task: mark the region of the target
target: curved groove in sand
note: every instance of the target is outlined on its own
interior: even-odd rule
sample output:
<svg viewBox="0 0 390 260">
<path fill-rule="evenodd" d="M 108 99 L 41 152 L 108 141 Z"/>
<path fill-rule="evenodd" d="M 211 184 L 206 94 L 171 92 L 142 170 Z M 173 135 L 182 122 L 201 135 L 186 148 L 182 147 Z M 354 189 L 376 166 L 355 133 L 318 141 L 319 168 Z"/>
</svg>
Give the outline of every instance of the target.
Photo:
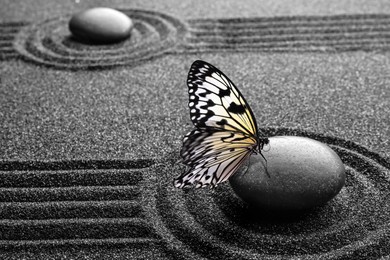
<svg viewBox="0 0 390 260">
<path fill-rule="evenodd" d="M 185 32 L 185 25 L 179 20 L 168 15 L 151 11 L 129 9 L 131 10 L 120 10 L 133 19 L 134 25 L 133 31 L 130 38 L 116 44 L 108 45 L 94 45 L 82 43 L 72 38 L 68 30 L 67 25 L 69 17 L 63 17 L 46 20 L 36 24 L 32 24 L 21 29 L 17 35 L 13 46 L 23 59 L 41 65 L 62 69 L 76 70 L 83 69 L 100 69 L 109 68 L 121 65 L 136 65 L 145 60 L 154 58 L 167 52 L 180 42 Z"/>
<path fill-rule="evenodd" d="M 227 185 L 222 185 L 214 192 L 206 190 L 198 190 L 184 194 L 183 192 L 160 189 L 157 206 L 162 222 L 170 233 L 170 242 L 173 236 L 177 241 L 176 247 L 169 245 L 170 250 L 189 251 L 196 256 L 200 256 L 210 259 L 251 259 L 257 257 L 263 259 L 275 259 L 279 257 L 299 257 L 303 259 L 320 257 L 333 259 L 338 257 L 364 253 L 373 254 L 379 250 L 387 251 L 383 246 L 387 243 L 389 228 L 388 212 L 390 208 L 390 203 L 388 199 L 390 188 L 390 166 L 388 160 L 362 146 L 346 140 L 317 134 L 287 129 L 264 129 L 265 134 L 269 136 L 278 135 L 293 135 L 306 136 L 328 144 L 337 152 L 346 166 L 347 180 L 346 185 L 338 196 L 322 207 L 286 218 L 282 216 L 256 211 L 247 206 L 237 198 L 231 188 Z"/>
</svg>

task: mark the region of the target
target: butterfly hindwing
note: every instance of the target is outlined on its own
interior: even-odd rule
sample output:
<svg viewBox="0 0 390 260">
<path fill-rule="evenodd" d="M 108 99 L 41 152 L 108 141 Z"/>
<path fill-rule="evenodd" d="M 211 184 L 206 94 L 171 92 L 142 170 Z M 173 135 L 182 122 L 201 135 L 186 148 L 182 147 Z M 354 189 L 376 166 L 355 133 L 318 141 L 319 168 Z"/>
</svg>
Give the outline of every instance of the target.
<svg viewBox="0 0 390 260">
<path fill-rule="evenodd" d="M 215 156 L 219 156 L 233 153 L 240 149 L 245 150 L 252 149 L 252 147 L 256 145 L 256 139 L 247 136 L 239 132 L 234 132 L 215 129 L 199 128 L 193 130 L 184 137 L 183 141 L 183 145 L 180 153 L 184 164 L 191 166 L 195 165 L 206 158 L 211 159 Z"/>
<path fill-rule="evenodd" d="M 183 163 L 189 166 L 189 170 L 175 180 L 175 186 L 179 188 L 184 188 L 193 186 L 198 187 L 203 187 L 208 185 L 215 186 L 220 183 L 226 181 L 241 165 L 252 152 L 253 148 L 256 144 L 256 140 L 243 134 L 238 132 L 234 132 L 218 130 L 212 130 L 205 128 L 200 128 L 192 131 L 186 135 L 183 141 L 183 147 L 181 151 L 181 155 L 183 159 Z"/>
<path fill-rule="evenodd" d="M 242 164 L 251 153 L 242 149 L 241 152 L 235 155 L 228 158 L 221 158 L 220 163 L 212 165 L 208 167 L 204 165 L 205 162 L 200 163 L 197 167 L 193 167 L 186 172 L 181 176 L 176 179 L 174 183 L 177 188 L 185 188 L 190 187 L 201 188 L 210 185 L 214 187 L 230 178 Z"/>
<path fill-rule="evenodd" d="M 240 92 L 235 86 L 231 80 L 219 70 L 211 64 L 198 60 L 193 63 L 189 72 L 187 83 L 189 90 L 189 98 L 190 116 L 192 121 L 196 127 L 210 127 L 222 129 L 230 131 L 237 131 L 250 135 L 257 136 L 257 128 L 255 119 L 253 113 Z"/>
</svg>

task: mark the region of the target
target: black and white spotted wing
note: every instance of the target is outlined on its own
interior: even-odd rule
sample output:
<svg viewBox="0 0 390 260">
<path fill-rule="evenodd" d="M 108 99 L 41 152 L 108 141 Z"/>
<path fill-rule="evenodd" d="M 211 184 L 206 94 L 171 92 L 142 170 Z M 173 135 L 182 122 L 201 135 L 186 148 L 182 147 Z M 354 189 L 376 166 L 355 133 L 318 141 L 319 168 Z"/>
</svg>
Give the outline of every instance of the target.
<svg viewBox="0 0 390 260">
<path fill-rule="evenodd" d="M 194 187 L 204 187 L 210 185 L 214 187 L 218 184 L 229 179 L 249 156 L 258 149 L 258 151 L 261 155 L 261 150 L 264 144 L 269 142 L 267 138 L 259 138 L 257 128 L 256 121 L 250 108 L 242 95 L 229 78 L 211 64 L 198 60 L 193 63 L 189 72 L 187 83 L 189 90 L 189 103 L 191 119 L 196 128 L 185 136 L 181 152 L 182 161 L 190 168 L 174 181 L 175 186 L 179 188 Z"/>
<path fill-rule="evenodd" d="M 257 126 L 253 113 L 240 92 L 229 78 L 214 66 L 203 61 L 197 60 L 192 65 L 189 72 L 187 81 L 189 96 L 190 117 L 193 123 L 197 127 L 209 127 L 245 133 L 253 136 L 257 136 Z"/>
<path fill-rule="evenodd" d="M 183 146 L 181 151 L 181 155 L 184 164 L 188 165 L 189 169 L 179 177 L 175 179 L 175 186 L 179 188 L 183 188 L 195 186 L 197 188 L 203 187 L 209 185 L 213 187 L 222 182 L 226 181 L 240 167 L 247 157 L 251 155 L 256 145 L 256 140 L 241 133 L 216 129 L 200 128 L 192 131 L 186 135 L 183 141 Z"/>
</svg>

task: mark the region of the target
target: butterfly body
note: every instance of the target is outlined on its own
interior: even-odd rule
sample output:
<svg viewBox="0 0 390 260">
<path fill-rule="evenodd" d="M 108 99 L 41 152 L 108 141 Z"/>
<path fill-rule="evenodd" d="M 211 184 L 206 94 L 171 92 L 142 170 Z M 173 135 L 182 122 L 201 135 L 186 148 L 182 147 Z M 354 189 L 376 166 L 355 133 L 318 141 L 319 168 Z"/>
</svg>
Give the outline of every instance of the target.
<svg viewBox="0 0 390 260">
<path fill-rule="evenodd" d="M 252 153 L 261 153 L 263 146 L 268 143 L 268 139 L 259 136 L 256 121 L 252 111 L 240 92 L 230 79 L 213 65 L 203 61 L 197 60 L 192 64 L 187 81 L 189 97 L 190 118 L 196 128 L 186 135 L 183 140 L 183 145 L 180 154 L 183 162 L 190 169 L 174 180 L 174 185 L 179 188 L 185 188 L 195 186 L 196 188 L 208 186 L 214 187 L 220 183 L 229 179 Z"/>
</svg>

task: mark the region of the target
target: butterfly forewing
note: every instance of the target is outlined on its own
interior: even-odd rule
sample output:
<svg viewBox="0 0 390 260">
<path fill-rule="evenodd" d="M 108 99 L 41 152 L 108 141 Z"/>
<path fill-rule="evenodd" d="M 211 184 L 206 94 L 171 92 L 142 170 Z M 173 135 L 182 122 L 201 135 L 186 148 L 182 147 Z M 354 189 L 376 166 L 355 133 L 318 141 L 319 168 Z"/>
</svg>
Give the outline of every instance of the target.
<svg viewBox="0 0 390 260">
<path fill-rule="evenodd" d="M 230 131 L 238 131 L 253 136 L 257 136 L 257 129 L 255 119 L 252 112 L 242 95 L 229 78 L 211 64 L 197 60 L 192 65 L 188 77 L 187 83 L 189 90 L 189 103 L 191 120 L 196 127 L 210 127 L 222 129 Z"/>
</svg>

